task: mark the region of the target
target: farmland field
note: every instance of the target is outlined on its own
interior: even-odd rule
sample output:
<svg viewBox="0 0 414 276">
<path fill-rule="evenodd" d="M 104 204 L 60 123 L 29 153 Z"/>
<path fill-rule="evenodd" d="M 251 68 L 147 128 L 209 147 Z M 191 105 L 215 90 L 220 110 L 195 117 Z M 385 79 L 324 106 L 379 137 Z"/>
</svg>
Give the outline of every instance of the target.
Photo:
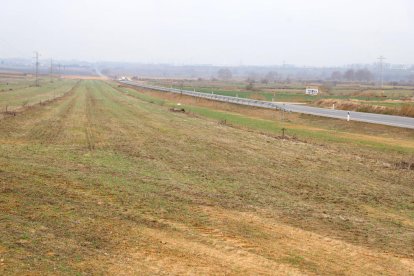
<svg viewBox="0 0 414 276">
<path fill-rule="evenodd" d="M 64 80 L 60 79 L 53 82 L 49 80 L 41 79 L 40 82 L 43 85 L 37 86 L 34 85 L 34 80 L 20 79 L 8 79 L 0 78 L 0 113 L 6 110 L 11 111 L 16 111 L 25 107 L 51 100 L 58 97 L 62 96 L 72 88 L 77 81 L 75 80 Z"/>
<path fill-rule="evenodd" d="M 352 122 L 344 126 L 333 120 L 294 115 L 285 121 L 278 120 L 278 114 L 257 110 L 199 101 L 184 97 L 122 87 L 115 83 L 96 80 L 62 80 L 36 87 L 20 87 L 0 94 L 0 105 L 19 106 L 26 101 L 35 103 L 60 91 L 55 100 L 18 111 L 16 116 L 4 115 L 0 122 L 0 262 L 0 274 L 66 274 L 70 275 L 95 274 L 138 275 L 145 274 L 348 274 L 380 274 L 411 275 L 414 271 L 414 131 Z M 178 101 L 185 112 L 172 112 Z M 280 128 L 287 128 L 287 136 L 281 137 Z"/>
</svg>

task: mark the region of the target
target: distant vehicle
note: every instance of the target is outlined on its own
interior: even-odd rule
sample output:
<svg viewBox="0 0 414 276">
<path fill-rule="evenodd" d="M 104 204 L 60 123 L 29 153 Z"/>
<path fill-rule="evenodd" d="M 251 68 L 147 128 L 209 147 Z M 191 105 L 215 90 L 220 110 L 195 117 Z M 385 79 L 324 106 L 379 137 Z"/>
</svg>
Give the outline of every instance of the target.
<svg viewBox="0 0 414 276">
<path fill-rule="evenodd" d="M 307 95 L 318 95 L 319 91 L 318 88 L 306 88 L 305 93 Z"/>
</svg>

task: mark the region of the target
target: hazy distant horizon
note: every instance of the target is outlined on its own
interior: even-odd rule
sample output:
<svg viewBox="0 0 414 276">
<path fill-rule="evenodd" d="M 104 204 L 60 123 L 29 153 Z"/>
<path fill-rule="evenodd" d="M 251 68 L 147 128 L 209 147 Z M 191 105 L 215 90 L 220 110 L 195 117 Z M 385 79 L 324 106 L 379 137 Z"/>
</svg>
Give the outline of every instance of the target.
<svg viewBox="0 0 414 276">
<path fill-rule="evenodd" d="M 414 2 L 408 0 L 384 1 L 367 1 L 345 0 L 336 1 L 318 0 L 314 1 L 296 0 L 268 1 L 264 0 L 248 1 L 193 1 L 187 0 L 169 1 L 165 0 L 143 1 L 122 0 L 118 1 L 42 0 L 38 1 L 4 0 L 0 20 L 0 58 L 20 57 L 31 58 L 34 51 L 40 51 L 42 59 L 75 60 L 93 62 L 125 62 L 146 64 L 239 66 L 279 66 L 284 63 L 298 66 L 321 67 L 338 67 L 354 64 L 373 64 L 381 54 L 386 57 L 386 62 L 396 64 L 414 64 Z"/>
<path fill-rule="evenodd" d="M 139 62 L 112 60 L 99 60 L 95 61 L 72 59 L 60 59 L 62 60 L 53 59 L 53 64 L 63 64 L 61 65 L 75 64 L 79 65 L 85 63 L 91 65 L 114 65 L 119 64 L 124 66 L 127 65 L 131 66 L 138 65 L 142 66 L 146 65 L 155 66 L 195 67 L 200 67 L 205 66 L 227 68 L 251 67 L 275 68 L 279 67 L 281 68 L 285 66 L 290 67 L 292 66 L 298 68 L 345 68 L 343 69 L 354 67 L 356 66 L 361 68 L 374 66 L 378 66 L 379 62 L 376 60 L 370 63 L 355 63 L 331 65 L 309 65 L 287 64 L 237 64 L 233 65 L 219 64 L 183 63 L 170 63 L 156 62 L 152 63 L 146 62 Z M 2 61 L 24 61 L 27 65 L 34 66 L 35 58 L 15 57 L 5 58 L 0 55 L 0 68 Z M 50 58 L 39 58 L 40 66 L 50 67 Z M 401 65 L 414 68 L 414 63 L 400 63 L 384 62 L 384 64 L 389 64 L 390 66 Z"/>
</svg>

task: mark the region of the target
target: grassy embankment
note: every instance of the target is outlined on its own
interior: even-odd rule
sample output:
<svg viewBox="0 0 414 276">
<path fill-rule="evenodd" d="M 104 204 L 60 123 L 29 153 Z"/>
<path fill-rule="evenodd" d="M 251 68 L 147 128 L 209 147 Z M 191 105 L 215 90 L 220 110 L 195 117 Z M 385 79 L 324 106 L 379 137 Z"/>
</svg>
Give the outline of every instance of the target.
<svg viewBox="0 0 414 276">
<path fill-rule="evenodd" d="M 0 121 L 0 274 L 98 274 L 102 273 L 121 274 L 238 274 L 242 273 L 259 274 L 409 274 L 414 272 L 414 216 L 413 171 L 390 165 L 407 157 L 406 151 L 412 141 L 404 135 L 403 154 L 399 149 L 386 151 L 356 143 L 336 143 L 316 137 L 307 141 L 274 138 L 271 127 L 257 128 L 265 119 L 194 106 L 195 115 L 169 112 L 169 101 L 145 93 L 129 90 L 130 95 L 101 81 L 83 81 L 72 92 L 47 105 L 37 106 L 17 115 Z M 240 128 L 218 123 L 220 113 L 234 115 L 242 122 L 253 120 L 250 126 Z"/>
</svg>

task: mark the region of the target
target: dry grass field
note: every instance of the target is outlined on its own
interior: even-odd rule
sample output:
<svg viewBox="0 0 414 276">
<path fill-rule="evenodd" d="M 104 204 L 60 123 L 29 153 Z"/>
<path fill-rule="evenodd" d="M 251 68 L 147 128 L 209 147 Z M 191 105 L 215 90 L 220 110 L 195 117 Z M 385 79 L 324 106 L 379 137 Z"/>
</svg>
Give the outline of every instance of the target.
<svg viewBox="0 0 414 276">
<path fill-rule="evenodd" d="M 82 80 L 77 84 L 68 80 L 63 83 L 72 87 L 65 95 L 43 105 L 37 105 L 0 119 L 0 275 L 88 275 L 92 274 L 127 275 L 183 275 L 223 274 L 236 275 L 414 275 L 414 131 L 355 123 L 344 126 L 337 121 L 293 115 L 285 122 L 280 122 L 275 114 L 203 102 L 120 87 L 116 84 L 99 80 Z M 169 110 L 179 101 L 183 103 L 184 113 Z M 288 128 L 288 137 L 280 137 L 281 126 Z M 26 91 L 19 95 L 35 95 Z"/>
</svg>

